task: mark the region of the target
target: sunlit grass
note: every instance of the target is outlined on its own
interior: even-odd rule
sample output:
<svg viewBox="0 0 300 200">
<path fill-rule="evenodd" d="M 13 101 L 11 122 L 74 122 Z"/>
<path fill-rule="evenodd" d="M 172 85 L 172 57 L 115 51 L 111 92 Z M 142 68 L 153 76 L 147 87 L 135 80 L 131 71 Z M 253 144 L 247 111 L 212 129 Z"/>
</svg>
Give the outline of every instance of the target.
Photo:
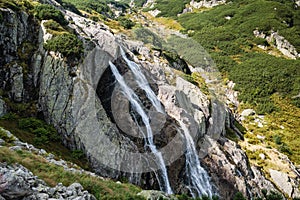
<svg viewBox="0 0 300 200">
<path fill-rule="evenodd" d="M 142 190 L 134 185 L 128 184 L 120 184 L 116 183 L 111 180 L 106 180 L 102 178 L 96 177 L 82 173 L 77 173 L 65 171 L 63 167 L 57 166 L 53 164 L 48 163 L 43 157 L 31 153 L 26 151 L 13 151 L 6 147 L 0 147 L 0 162 L 5 162 L 9 164 L 19 163 L 33 172 L 33 174 L 37 176 L 43 180 L 52 187 L 59 183 L 62 183 L 67 186 L 75 182 L 79 183 L 87 190 L 91 193 L 98 199 L 143 199 L 135 194 Z"/>
</svg>

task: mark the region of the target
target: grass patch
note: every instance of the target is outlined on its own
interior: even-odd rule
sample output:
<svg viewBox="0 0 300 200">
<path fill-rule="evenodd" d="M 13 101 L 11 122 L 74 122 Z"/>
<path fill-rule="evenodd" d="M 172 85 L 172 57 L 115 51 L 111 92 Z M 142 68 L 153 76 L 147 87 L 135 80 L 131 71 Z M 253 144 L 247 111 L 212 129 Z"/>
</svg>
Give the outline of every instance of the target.
<svg viewBox="0 0 300 200">
<path fill-rule="evenodd" d="M 54 36 L 60 35 L 66 33 L 68 33 L 60 24 L 55 21 L 51 19 L 47 21 L 43 24 L 47 31 L 48 32 Z"/>
<path fill-rule="evenodd" d="M 257 144 L 264 143 L 269 146 L 277 149 L 281 152 L 285 154 L 296 164 L 300 164 L 300 145 L 299 147 L 300 139 L 297 134 L 300 132 L 300 109 L 291 103 L 291 100 L 284 98 L 277 94 L 274 94 L 271 98 L 278 110 L 270 114 L 265 115 L 264 120 L 266 123 L 262 127 L 258 127 L 257 124 L 253 123 L 253 119 L 251 118 L 245 121 L 243 124 L 251 133 L 248 132 L 245 136 L 250 144 Z M 263 136 L 266 138 L 262 141 L 257 138 L 257 135 Z"/>
<path fill-rule="evenodd" d="M 56 132 L 53 127 L 50 126 L 44 122 L 40 120 L 33 118 L 21 118 L 14 114 L 9 114 L 4 116 L 0 120 L 0 126 L 3 127 L 11 132 L 23 142 L 26 142 L 30 144 L 34 144 L 38 148 L 45 149 L 47 152 L 52 153 L 56 156 L 65 160 L 75 163 L 81 167 L 85 169 L 91 169 L 86 158 L 81 157 L 78 160 L 78 154 L 74 155 L 71 150 L 67 149 L 60 141 L 60 136 Z"/>
<path fill-rule="evenodd" d="M 90 176 L 90 175 L 69 172 L 64 170 L 63 167 L 57 166 L 49 163 L 42 157 L 31 153 L 26 151 L 19 151 L 17 152 L 9 150 L 7 147 L 0 147 L 0 162 L 6 162 L 10 164 L 18 163 L 24 166 L 34 173 L 33 174 L 44 180 L 47 184 L 53 187 L 58 183 L 62 183 L 67 186 L 75 182 L 81 183 L 80 184 L 98 199 L 144 199 L 139 196 L 135 195 L 142 190 L 134 185 L 128 184 L 118 184 L 110 180 L 103 180 L 99 178 Z"/>
<path fill-rule="evenodd" d="M 30 0 L 0 0 L 0 7 L 3 8 L 9 8 L 15 11 L 19 11 L 23 10 L 25 11 L 29 11 L 31 12 L 34 7 L 34 6 L 36 3 Z"/>
</svg>

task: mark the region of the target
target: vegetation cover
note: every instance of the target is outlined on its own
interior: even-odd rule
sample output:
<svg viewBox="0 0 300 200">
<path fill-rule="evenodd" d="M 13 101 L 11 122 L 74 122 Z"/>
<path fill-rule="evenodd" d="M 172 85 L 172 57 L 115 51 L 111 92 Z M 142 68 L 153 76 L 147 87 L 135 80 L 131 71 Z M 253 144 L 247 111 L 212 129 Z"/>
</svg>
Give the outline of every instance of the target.
<svg viewBox="0 0 300 200">
<path fill-rule="evenodd" d="M 81 53 L 83 53 L 83 46 L 82 41 L 79 40 L 76 35 L 68 33 L 63 33 L 65 34 L 58 35 L 47 41 L 47 42 L 44 46 L 47 50 L 56 51 L 61 53 L 65 56 L 75 56 L 80 57 Z"/>
<path fill-rule="evenodd" d="M 242 102 L 240 110 L 247 108 L 255 108 L 257 114 L 264 114 L 266 123 L 261 129 L 252 124 L 251 120 L 247 120 L 244 124 L 251 133 L 245 135 L 249 142 L 254 144 L 265 143 L 269 146 L 275 148 L 289 156 L 290 159 L 298 165 L 300 162 L 299 158 L 300 152 L 298 134 L 300 126 L 299 121 L 300 97 L 300 59 L 295 60 L 285 57 L 275 46 L 274 41 L 268 41 L 264 38 L 255 37 L 253 31 L 257 30 L 269 36 L 273 30 L 290 42 L 296 49 L 299 54 L 300 50 L 300 9 L 293 1 L 273 0 L 231 0 L 222 5 L 211 8 L 196 9 L 195 12 L 178 15 L 182 12 L 182 8 L 186 6 L 186 2 L 180 1 L 172 1 L 173 6 L 179 11 L 174 12 L 160 1 L 156 1 L 157 3 L 153 9 L 159 8 L 161 16 L 172 18 L 178 21 L 185 28 L 182 32 L 188 34 L 193 40 L 201 45 L 209 53 L 225 80 L 233 80 L 236 84 L 234 89 L 239 90 L 239 100 Z M 181 52 L 182 57 L 186 60 L 193 55 L 187 45 L 175 38 L 174 43 Z M 266 137 L 265 141 L 261 141 L 255 137 L 258 135 L 262 135 Z M 235 139 L 235 134 L 231 134 L 232 138 Z M 258 47 L 263 45 L 264 49 Z"/>
<path fill-rule="evenodd" d="M 278 93 L 283 96 L 290 98 L 295 105 L 300 106 L 300 102 L 299 98 L 291 98 L 299 94 L 300 90 L 300 69 L 299 71 L 300 61 L 283 58 L 280 53 L 274 49 L 276 56 L 270 55 L 257 47 L 257 45 L 266 45 L 269 49 L 271 45 L 264 39 L 255 37 L 253 33 L 254 30 L 262 31 L 266 34 L 270 34 L 271 30 L 276 31 L 283 36 L 295 46 L 300 52 L 300 9 L 291 1 L 269 0 L 234 0 L 222 5 L 201 12 L 189 13 L 178 16 L 185 4 L 183 1 L 170 1 L 179 11 L 174 12 L 170 9 L 161 1 L 157 1 L 156 8 L 162 11 L 161 15 L 167 17 L 172 17 L 180 22 L 185 29 L 184 33 L 188 33 L 194 40 L 200 44 L 210 53 L 218 68 L 226 77 L 237 83 L 236 88 L 240 93 L 239 97 L 241 101 L 255 106 L 258 113 L 270 113 L 278 109 L 270 97 L 273 94 Z"/>
</svg>

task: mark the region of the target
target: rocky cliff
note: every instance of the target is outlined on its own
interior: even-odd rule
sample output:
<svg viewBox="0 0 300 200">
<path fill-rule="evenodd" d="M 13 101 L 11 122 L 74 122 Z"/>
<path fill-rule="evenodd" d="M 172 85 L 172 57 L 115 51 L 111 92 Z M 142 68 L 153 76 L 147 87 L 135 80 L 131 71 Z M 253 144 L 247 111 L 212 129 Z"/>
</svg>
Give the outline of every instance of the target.
<svg viewBox="0 0 300 200">
<path fill-rule="evenodd" d="M 1 8 L 0 38 L 0 85 L 6 102 L 2 101 L 2 110 L 15 111 L 9 102 L 30 104 L 36 109 L 30 114 L 37 115 L 54 126 L 63 137 L 63 143 L 71 149 L 79 149 L 83 150 L 95 172 L 101 175 L 117 179 L 125 177 L 131 182 L 147 189 L 160 189 L 160 180 L 156 177 L 159 170 L 155 164 L 151 165 L 147 147 L 141 134 L 144 130 L 141 119 L 137 119 L 131 104 L 129 100 L 125 98 L 109 66 L 109 62 L 113 62 L 117 67 L 120 73 L 139 96 L 145 109 L 150 117 L 150 124 L 154 134 L 153 139 L 156 146 L 162 153 L 172 189 L 176 193 L 190 193 L 186 180 L 186 152 L 183 131 L 182 122 L 192 136 L 203 167 L 208 172 L 214 189 L 214 193 L 222 199 L 230 199 L 239 191 L 249 197 L 262 196 L 261 189 L 276 191 L 276 187 L 255 167 L 251 167 L 244 151 L 235 143 L 226 138 L 226 130 L 236 130 L 234 119 L 225 105 L 219 101 L 207 96 L 195 85 L 178 76 L 177 72 L 163 57 L 160 52 L 146 47 L 141 42 L 131 41 L 120 35 L 114 35 L 107 26 L 99 22 L 95 22 L 64 9 L 55 0 L 48 3 L 56 6 L 64 15 L 69 22 L 68 28 L 83 42 L 84 51 L 79 59 L 71 59 L 58 52 L 49 51 L 43 46 L 53 35 L 44 25 L 46 21 L 40 22 L 32 15 L 25 11 L 6 8 Z M 164 113 L 156 111 L 143 90 L 136 85 L 135 78 L 121 54 L 121 48 L 125 50 L 127 57 L 139 65 L 149 84 L 164 108 Z"/>
</svg>

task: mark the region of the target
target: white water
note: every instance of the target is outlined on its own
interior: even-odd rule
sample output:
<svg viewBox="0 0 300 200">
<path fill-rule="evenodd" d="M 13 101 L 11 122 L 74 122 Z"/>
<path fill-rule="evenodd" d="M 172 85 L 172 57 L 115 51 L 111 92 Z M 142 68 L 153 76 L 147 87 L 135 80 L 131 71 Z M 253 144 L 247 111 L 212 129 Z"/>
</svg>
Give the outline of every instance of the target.
<svg viewBox="0 0 300 200">
<path fill-rule="evenodd" d="M 142 105 L 138 97 L 132 89 L 128 86 L 116 67 L 112 62 L 109 62 L 110 67 L 116 79 L 120 85 L 124 94 L 130 102 L 133 107 L 133 108 L 141 117 L 144 124 L 146 128 L 147 133 L 146 140 L 147 145 L 155 156 L 157 158 L 159 167 L 161 171 L 162 178 L 161 179 L 160 174 L 155 173 L 159 182 L 160 188 L 163 191 L 169 194 L 173 193 L 171 188 L 170 185 L 166 168 L 161 152 L 159 152 L 154 144 L 153 139 L 153 135 L 151 127 L 149 118 L 143 109 L 141 105 Z"/>
<path fill-rule="evenodd" d="M 140 88 L 144 90 L 145 91 L 148 98 L 159 113 L 164 113 L 164 110 L 160 102 L 157 98 L 155 94 L 151 88 L 146 78 L 142 72 L 140 68 L 135 62 L 131 61 L 127 58 L 125 53 L 123 49 L 120 46 L 120 49 L 122 57 L 126 62 L 128 66 L 133 73 Z"/>
<path fill-rule="evenodd" d="M 179 123 L 184 133 L 186 141 L 186 153 L 185 155 L 186 159 L 186 163 L 187 181 L 188 181 L 187 185 L 191 193 L 194 198 L 198 196 L 198 197 L 204 195 L 209 196 L 211 199 L 212 195 L 212 187 L 209 180 L 210 180 L 208 175 L 206 171 L 201 167 L 193 139 L 190 134 L 188 129 L 184 123 L 180 121 L 179 122 Z"/>
</svg>

